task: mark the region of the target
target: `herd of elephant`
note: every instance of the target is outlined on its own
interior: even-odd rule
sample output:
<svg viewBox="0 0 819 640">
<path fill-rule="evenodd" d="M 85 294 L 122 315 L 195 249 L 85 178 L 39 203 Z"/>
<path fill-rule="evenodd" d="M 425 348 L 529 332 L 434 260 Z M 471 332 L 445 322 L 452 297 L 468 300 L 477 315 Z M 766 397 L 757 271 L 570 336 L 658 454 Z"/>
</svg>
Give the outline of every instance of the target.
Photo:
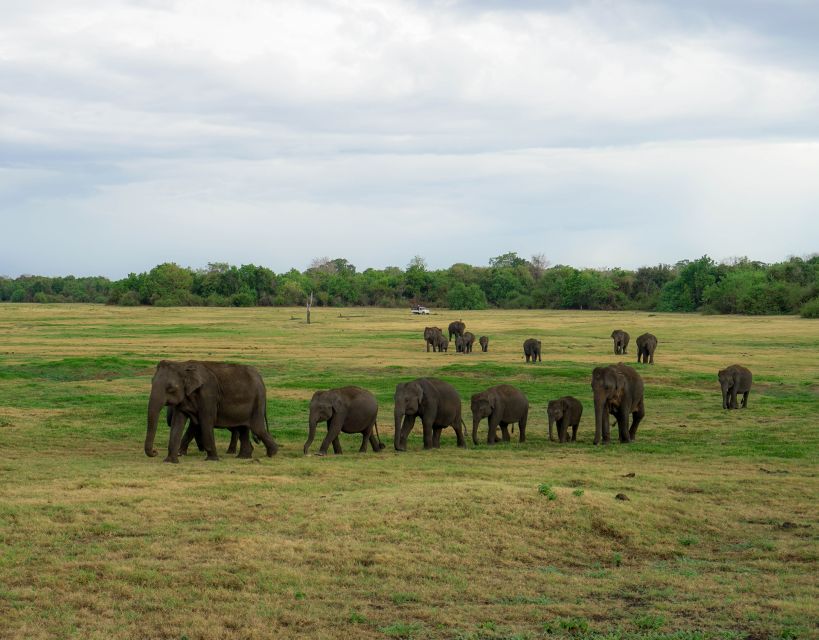
<svg viewBox="0 0 819 640">
<path fill-rule="evenodd" d="M 237 453 L 240 458 L 252 458 L 251 433 L 255 442 L 264 444 L 268 456 L 273 456 L 279 448 L 270 432 L 266 412 L 266 387 L 260 374 L 253 366 L 193 360 L 182 362 L 163 360 L 156 366 L 148 406 L 145 454 L 152 457 L 158 455 L 154 445 L 160 411 L 164 406 L 170 432 L 166 462 L 177 462 L 193 439 L 210 460 L 218 460 L 213 428 L 226 428 L 232 432 L 228 453 Z M 438 378 L 425 377 L 397 384 L 394 397 L 394 449 L 406 452 L 407 440 L 418 419 L 422 420 L 424 449 L 439 448 L 442 429 L 453 427 L 459 448 L 467 446 L 460 396 L 454 386 Z M 309 406 L 308 437 L 303 449 L 307 455 L 319 423 L 327 423 L 327 433 L 319 448 L 318 455 L 326 455 L 331 444 L 335 454 L 341 454 L 340 433 L 359 433 L 363 436 L 359 452 L 366 452 L 368 443 L 375 452 L 384 449 L 377 428 L 378 403 L 372 392 L 354 385 L 315 392 Z M 594 445 L 610 442 L 610 414 L 616 419 L 620 443 L 633 442 L 645 412 L 643 379 L 633 367 L 620 363 L 593 369 L 591 382 L 595 412 Z M 525 442 L 530 403 L 524 393 L 512 385 L 499 384 L 471 396 L 472 440 L 477 446 L 479 425 L 485 418 L 488 422 L 487 444 L 495 444 L 500 426 L 503 441 L 510 441 L 510 425 L 518 425 L 519 442 Z M 569 395 L 548 402 L 549 440 L 575 442 L 583 408 L 579 400 Z M 746 408 L 752 381 L 751 371 L 740 365 L 732 365 L 718 372 L 725 409 L 738 409 L 737 395 L 743 394 L 741 406 Z M 653 364 L 657 338 L 649 333 L 637 338 L 638 362 Z M 469 354 L 474 337 L 459 320 L 448 327 L 463 351 Z M 531 339 L 524 341 L 524 353 L 527 362 L 541 361 L 540 340 Z M 630 334 L 617 329 L 612 333 L 615 355 L 626 354 Z M 428 329 L 448 344 L 440 329 L 427 327 L 424 334 L 428 349 L 441 350 L 442 341 L 427 341 Z M 488 337 L 479 339 L 484 352 L 488 347 Z"/>
</svg>

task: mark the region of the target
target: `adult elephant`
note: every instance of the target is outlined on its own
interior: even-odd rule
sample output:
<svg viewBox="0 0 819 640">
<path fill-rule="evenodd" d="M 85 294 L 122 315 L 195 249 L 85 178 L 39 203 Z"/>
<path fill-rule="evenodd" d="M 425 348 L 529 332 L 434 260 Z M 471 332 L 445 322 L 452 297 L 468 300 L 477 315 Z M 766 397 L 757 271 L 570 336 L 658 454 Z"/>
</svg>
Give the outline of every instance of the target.
<svg viewBox="0 0 819 640">
<path fill-rule="evenodd" d="M 486 336 L 481 336 L 479 339 L 479 343 L 483 352 L 487 352 L 488 350 L 489 338 Z"/>
<path fill-rule="evenodd" d="M 617 420 L 620 442 L 627 443 L 635 439 L 638 426 L 645 414 L 644 403 L 644 386 L 642 378 L 634 369 L 626 365 L 620 363 L 615 365 L 594 368 L 591 385 L 593 390 L 595 410 L 595 430 L 594 445 L 600 444 L 601 438 L 604 444 L 610 442 L 609 414 L 614 415 Z M 633 418 L 629 429 L 629 413 Z"/>
<path fill-rule="evenodd" d="M 742 365 L 734 364 L 718 372 L 718 376 L 722 392 L 723 404 L 723 409 L 738 409 L 737 397 L 738 393 L 743 395 L 741 407 L 746 409 L 749 395 L 753 380 L 752 372 Z"/>
<path fill-rule="evenodd" d="M 531 362 L 542 361 L 541 354 L 541 341 L 536 339 L 530 338 L 523 343 L 523 347 L 524 355 L 526 359 L 526 363 L 529 363 L 531 357 Z"/>
<path fill-rule="evenodd" d="M 649 333 L 645 333 L 636 338 L 636 343 L 638 351 L 638 363 L 643 363 L 654 364 L 654 355 L 658 342 L 657 337 Z"/>
<path fill-rule="evenodd" d="M 434 353 L 438 350 L 439 342 L 439 337 L 443 335 L 441 329 L 437 327 L 425 327 L 424 332 L 424 337 L 426 345 L 426 351 L 429 352 L 431 346 Z"/>
<path fill-rule="evenodd" d="M 614 352 L 616 355 L 625 354 L 630 340 L 629 334 L 625 331 L 619 329 L 612 331 L 611 338 L 613 339 L 614 347 Z"/>
<path fill-rule="evenodd" d="M 549 423 L 549 440 L 553 442 L 553 424 L 557 426 L 558 439 L 560 443 L 565 443 L 568 439 L 568 427 L 572 428 L 571 442 L 575 442 L 577 431 L 583 410 L 582 404 L 575 398 L 571 396 L 565 396 L 553 401 L 548 402 L 547 411 Z"/>
<path fill-rule="evenodd" d="M 519 431 L 519 442 L 525 442 L 526 427 L 529 407 L 528 399 L 520 390 L 510 385 L 502 384 L 473 395 L 471 399 L 471 408 L 473 420 L 472 438 L 474 445 L 478 444 L 477 432 L 479 424 L 484 418 L 488 418 L 488 434 L 487 443 L 491 445 L 495 443 L 497 435 L 497 426 L 501 427 L 503 442 L 510 442 L 508 426 L 517 422 Z"/>
<path fill-rule="evenodd" d="M 378 410 L 377 400 L 371 392 L 355 385 L 323 391 L 317 391 L 311 399 L 309 411 L 309 434 L 303 449 L 306 456 L 314 439 L 317 422 L 326 422 L 328 431 L 317 454 L 323 456 L 327 454 L 328 447 L 332 443 L 335 454 L 342 454 L 339 438 L 339 433 L 362 433 L 362 441 L 359 452 L 366 452 L 368 440 L 376 453 L 385 447 L 378 435 L 376 419 Z"/>
<path fill-rule="evenodd" d="M 456 351 L 463 353 L 471 353 L 473 349 L 473 345 L 475 340 L 475 336 L 470 332 L 466 331 L 461 335 L 456 337 Z"/>
<path fill-rule="evenodd" d="M 395 425 L 394 446 L 397 451 L 406 451 L 407 439 L 414 426 L 416 419 L 420 417 L 423 425 L 423 433 L 424 449 L 436 448 L 440 447 L 440 434 L 442 429 L 451 426 L 455 429 L 458 447 L 466 447 L 463 430 L 464 424 L 462 419 L 461 400 L 459 394 L 451 384 L 436 378 L 420 378 L 410 382 L 397 384 L 394 399 L 395 403 L 394 416 Z"/>
<path fill-rule="evenodd" d="M 147 413 L 147 430 L 144 448 L 146 455 L 152 457 L 157 455 L 154 445 L 159 413 L 163 406 L 173 407 L 173 413 L 166 462 L 177 463 L 183 427 L 188 419 L 199 425 L 203 444 L 208 460 L 218 460 L 213 433 L 213 428 L 247 427 L 264 443 L 268 457 L 274 455 L 279 448 L 267 430 L 266 403 L 266 389 L 260 373 L 251 366 L 215 362 L 193 361 L 182 362 L 163 360 L 158 364 L 153 378 Z"/>
<path fill-rule="evenodd" d="M 454 321 L 449 324 L 448 329 L 448 334 L 449 340 L 452 340 L 453 336 L 458 336 L 463 334 L 465 330 L 465 323 L 461 321 Z"/>
</svg>

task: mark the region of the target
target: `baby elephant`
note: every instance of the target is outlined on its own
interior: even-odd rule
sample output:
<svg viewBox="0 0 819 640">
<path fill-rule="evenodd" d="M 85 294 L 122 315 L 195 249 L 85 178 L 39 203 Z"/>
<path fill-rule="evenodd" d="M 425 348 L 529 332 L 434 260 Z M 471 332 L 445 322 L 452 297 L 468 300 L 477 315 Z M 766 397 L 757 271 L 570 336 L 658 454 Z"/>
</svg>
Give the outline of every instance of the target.
<svg viewBox="0 0 819 640">
<path fill-rule="evenodd" d="M 519 442 L 525 442 L 525 436 L 529 405 L 528 400 L 522 392 L 513 386 L 502 384 L 488 389 L 471 397 L 471 407 L 473 419 L 472 439 L 474 444 L 478 445 L 477 432 L 479 423 L 484 418 L 488 418 L 488 444 L 494 444 L 497 436 L 497 427 L 501 426 L 503 441 L 508 442 L 510 438 L 508 428 L 509 424 L 517 423 L 519 430 Z"/>
<path fill-rule="evenodd" d="M 541 354 L 541 341 L 536 339 L 530 338 L 523 343 L 523 349 L 526 363 L 529 363 L 531 357 L 531 362 L 542 361 Z"/>
<path fill-rule="evenodd" d="M 576 398 L 569 396 L 565 396 L 553 401 L 548 402 L 547 412 L 549 421 L 549 440 L 553 442 L 553 423 L 557 424 L 558 439 L 561 444 L 567 442 L 567 430 L 570 425 L 572 428 L 571 442 L 575 442 L 577 431 L 583 410 L 582 404 Z"/>
<path fill-rule="evenodd" d="M 627 351 L 627 347 L 630 340 L 629 334 L 623 330 L 617 329 L 612 332 L 611 337 L 613 339 L 614 347 L 614 352 L 616 355 L 625 354 Z"/>
<path fill-rule="evenodd" d="M 637 338 L 636 341 L 638 352 L 638 363 L 645 363 L 654 364 L 654 354 L 658 342 L 655 335 L 648 333 L 644 333 Z"/>
<path fill-rule="evenodd" d="M 438 334 L 436 337 L 436 344 L 438 352 L 447 352 L 449 344 L 449 341 L 446 336 L 442 334 Z"/>
<path fill-rule="evenodd" d="M 486 336 L 481 336 L 479 339 L 479 343 L 483 352 L 487 352 L 488 350 L 489 338 Z"/>
<path fill-rule="evenodd" d="M 472 353 L 475 337 L 473 333 L 466 331 L 462 335 L 456 336 L 456 351 L 463 353 Z"/>
<path fill-rule="evenodd" d="M 348 386 L 324 391 L 317 391 L 313 396 L 310 403 L 309 426 L 309 435 L 303 449 L 306 456 L 314 438 L 317 423 L 327 421 L 328 432 L 320 447 L 318 455 L 323 456 L 327 454 L 328 447 L 332 443 L 335 454 L 342 454 L 339 438 L 339 433 L 362 433 L 360 452 L 366 452 L 368 439 L 374 451 L 378 452 L 386 446 L 379 439 L 376 421 L 378 409 L 376 398 L 367 390 L 354 386 Z"/>
<path fill-rule="evenodd" d="M 742 408 L 746 408 L 750 389 L 752 385 L 752 374 L 750 370 L 738 364 L 734 364 L 718 372 L 718 376 L 722 392 L 723 404 L 723 409 L 738 409 L 737 398 L 737 394 L 743 394 Z"/>
</svg>

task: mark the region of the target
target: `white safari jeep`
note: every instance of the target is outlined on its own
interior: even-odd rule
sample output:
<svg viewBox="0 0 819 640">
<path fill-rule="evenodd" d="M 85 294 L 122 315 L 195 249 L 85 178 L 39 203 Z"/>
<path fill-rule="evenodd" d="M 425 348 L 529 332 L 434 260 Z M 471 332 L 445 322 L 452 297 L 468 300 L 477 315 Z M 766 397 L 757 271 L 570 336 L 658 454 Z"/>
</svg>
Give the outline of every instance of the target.
<svg viewBox="0 0 819 640">
<path fill-rule="evenodd" d="M 421 315 L 429 315 L 430 311 L 425 307 L 418 305 L 416 305 L 411 308 L 411 312 L 412 314 Z"/>
</svg>

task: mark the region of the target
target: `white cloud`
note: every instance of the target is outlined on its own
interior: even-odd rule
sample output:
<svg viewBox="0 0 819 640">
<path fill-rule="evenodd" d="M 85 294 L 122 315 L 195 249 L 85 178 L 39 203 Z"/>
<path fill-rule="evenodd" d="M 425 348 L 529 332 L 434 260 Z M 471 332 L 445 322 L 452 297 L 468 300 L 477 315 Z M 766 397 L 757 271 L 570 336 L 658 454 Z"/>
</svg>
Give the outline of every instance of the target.
<svg viewBox="0 0 819 640">
<path fill-rule="evenodd" d="M 816 69 L 791 57 L 761 56 L 788 33 L 767 31 L 756 13 L 740 22 L 693 5 L 685 13 L 671 5 L 572 3 L 564 9 L 540 10 L 537 3 L 484 4 L 326 1 L 313 3 L 187 1 L 52 2 L 10 3 L 0 27 L 0 218 L 8 231 L 0 242 L 0 272 L 100 272 L 118 275 L 169 259 L 198 266 L 212 260 L 264 263 L 278 269 L 305 265 L 313 255 L 345 256 L 360 267 L 402 264 L 419 252 L 437 267 L 460 261 L 479 263 L 506 250 L 547 253 L 553 261 L 582 265 L 632 265 L 697 256 L 746 254 L 765 261 L 817 249 L 817 192 L 819 81 Z"/>
</svg>

